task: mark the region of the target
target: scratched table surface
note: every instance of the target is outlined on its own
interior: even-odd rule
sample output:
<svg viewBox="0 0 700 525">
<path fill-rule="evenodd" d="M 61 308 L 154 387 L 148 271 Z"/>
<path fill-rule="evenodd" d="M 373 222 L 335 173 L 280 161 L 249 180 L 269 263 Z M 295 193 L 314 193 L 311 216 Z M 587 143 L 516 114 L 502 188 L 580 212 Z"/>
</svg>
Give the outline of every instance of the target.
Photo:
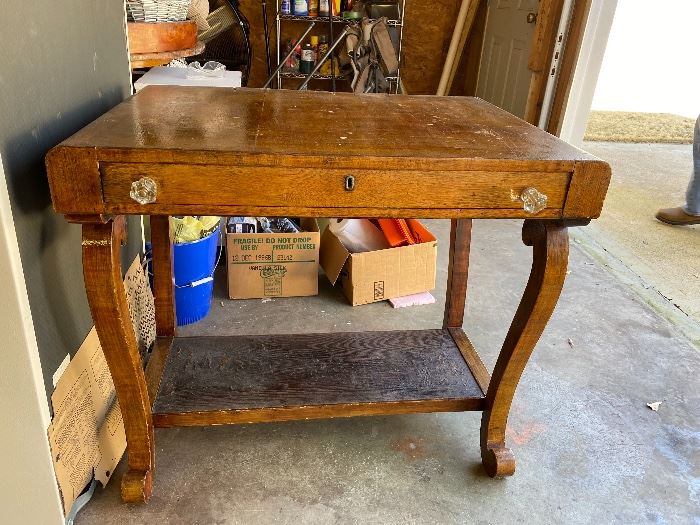
<svg viewBox="0 0 700 525">
<path fill-rule="evenodd" d="M 420 159 L 447 161 L 458 159 L 474 160 L 561 161 L 590 160 L 594 157 L 480 99 L 468 97 L 407 96 L 250 89 L 194 88 L 175 86 L 150 86 L 113 109 L 63 143 L 63 146 L 128 149 L 182 150 L 286 156 L 325 157 L 344 156 Z"/>
</svg>

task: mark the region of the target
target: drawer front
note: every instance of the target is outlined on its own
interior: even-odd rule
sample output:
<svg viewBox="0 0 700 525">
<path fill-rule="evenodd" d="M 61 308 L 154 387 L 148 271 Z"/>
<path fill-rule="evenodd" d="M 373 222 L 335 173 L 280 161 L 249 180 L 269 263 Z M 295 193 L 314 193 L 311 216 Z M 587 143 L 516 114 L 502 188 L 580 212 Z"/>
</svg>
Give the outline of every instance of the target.
<svg viewBox="0 0 700 525">
<path fill-rule="evenodd" d="M 523 210 L 523 202 L 517 198 L 525 188 L 532 187 L 547 196 L 546 210 L 563 209 L 571 173 L 507 172 L 412 171 L 374 170 L 309 169 L 266 167 L 235 167 L 210 165 L 115 163 L 101 163 L 104 199 L 107 204 L 135 206 L 134 213 L 139 205 L 130 195 L 133 182 L 146 179 L 154 194 L 151 202 L 161 205 L 195 205 L 336 208 L 491 209 Z M 148 204 L 144 204 L 142 212 L 147 213 Z"/>
</svg>

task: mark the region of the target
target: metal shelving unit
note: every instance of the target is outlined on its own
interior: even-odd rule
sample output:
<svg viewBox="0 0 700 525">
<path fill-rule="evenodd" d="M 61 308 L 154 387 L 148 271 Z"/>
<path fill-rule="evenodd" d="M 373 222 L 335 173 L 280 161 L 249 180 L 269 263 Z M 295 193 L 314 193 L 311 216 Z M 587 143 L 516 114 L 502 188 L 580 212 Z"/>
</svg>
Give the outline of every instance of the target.
<svg viewBox="0 0 700 525">
<path fill-rule="evenodd" d="M 333 31 L 333 24 L 350 24 L 356 22 L 339 16 L 317 17 L 288 14 L 280 14 L 280 8 L 281 0 L 276 0 L 276 43 L 277 65 L 279 65 L 282 58 L 282 40 L 281 35 L 282 23 L 288 21 L 325 22 L 328 28 L 329 45 L 334 41 L 333 33 L 340 34 Z M 390 93 L 398 93 L 400 89 L 401 59 L 403 31 L 405 14 L 405 0 L 400 1 L 400 19 L 387 20 L 387 25 L 398 29 L 398 55 L 399 65 L 396 76 L 385 77 L 390 84 Z M 282 79 L 286 78 L 293 79 L 303 79 L 307 76 L 302 73 L 280 70 L 276 77 L 277 87 L 282 89 Z M 347 80 L 344 76 L 323 75 L 315 74 L 312 78 L 316 80 L 324 80 L 331 81 L 333 91 L 335 91 L 335 84 L 337 80 Z"/>
<path fill-rule="evenodd" d="M 279 76 L 283 78 L 304 79 L 307 77 L 307 74 L 291 71 L 280 71 Z M 314 74 L 312 77 L 313 79 L 328 80 L 332 80 L 333 76 L 329 75 Z M 342 80 L 346 77 L 340 76 L 336 76 L 335 79 L 338 80 Z"/>
<path fill-rule="evenodd" d="M 280 20 L 314 21 L 323 20 L 327 20 L 329 17 L 319 17 L 291 15 L 277 14 Z M 350 20 L 337 16 L 333 16 L 331 21 L 338 23 L 350 23 L 355 20 Z M 402 26 L 402 20 L 387 20 L 387 24 L 390 26 Z M 373 21 L 376 19 L 371 19 L 369 20 Z"/>
<path fill-rule="evenodd" d="M 283 78 L 306 79 L 307 74 L 289 71 L 282 71 L 278 74 Z M 313 79 L 328 80 L 332 79 L 332 75 L 326 75 L 316 74 L 312 76 Z M 387 76 L 386 79 L 390 82 L 398 82 L 398 76 Z M 347 77 L 341 76 L 335 76 L 336 80 L 343 80 Z"/>
</svg>

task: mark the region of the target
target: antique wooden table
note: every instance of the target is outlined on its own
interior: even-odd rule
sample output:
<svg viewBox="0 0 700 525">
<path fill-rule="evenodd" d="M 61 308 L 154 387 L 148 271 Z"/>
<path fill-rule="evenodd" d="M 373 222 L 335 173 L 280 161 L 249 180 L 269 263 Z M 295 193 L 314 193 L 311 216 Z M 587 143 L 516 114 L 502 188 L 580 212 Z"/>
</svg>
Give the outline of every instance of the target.
<svg viewBox="0 0 700 525">
<path fill-rule="evenodd" d="M 128 471 L 122 479 L 122 500 L 135 503 L 150 498 L 154 465 L 154 427 L 209 425 L 400 413 L 482 410 L 481 451 L 486 472 L 492 476 L 512 475 L 516 462 L 505 442 L 506 422 L 517 383 L 558 299 L 567 270 L 569 225 L 584 225 L 599 215 L 610 178 L 609 165 L 479 99 L 411 96 L 356 95 L 289 91 L 151 86 L 128 99 L 49 152 L 47 163 L 54 208 L 71 222 L 82 223 L 83 272 L 91 312 L 116 387 L 128 440 Z M 444 325 L 441 329 L 273 336 L 177 338 L 174 312 L 171 247 L 167 216 L 204 214 L 235 216 L 380 217 L 452 218 Z M 462 329 L 466 291 L 472 219 L 524 218 L 523 241 L 533 248 L 533 270 L 491 375 Z M 125 234 L 124 214 L 150 214 L 154 260 L 157 337 L 144 371 L 129 318 L 118 253 Z"/>
</svg>

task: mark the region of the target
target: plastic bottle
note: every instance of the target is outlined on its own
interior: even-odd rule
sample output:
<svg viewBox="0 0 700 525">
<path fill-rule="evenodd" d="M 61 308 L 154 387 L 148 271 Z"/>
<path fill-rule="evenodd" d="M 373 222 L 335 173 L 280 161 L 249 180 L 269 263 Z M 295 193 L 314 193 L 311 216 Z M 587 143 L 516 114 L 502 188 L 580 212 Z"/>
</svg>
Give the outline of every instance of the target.
<svg viewBox="0 0 700 525">
<path fill-rule="evenodd" d="M 328 51 L 329 47 L 327 35 L 320 35 L 319 40 L 317 55 L 317 61 L 320 61 L 325 55 Z M 321 65 L 319 72 L 322 75 L 331 75 L 331 67 L 330 56 L 329 59 Z"/>
<path fill-rule="evenodd" d="M 282 0 L 280 10 L 280 14 L 286 15 L 290 15 L 291 13 L 291 0 Z"/>
<path fill-rule="evenodd" d="M 319 41 L 319 37 L 315 35 L 310 37 L 310 42 L 314 52 L 314 63 L 318 62 L 319 58 L 320 58 L 318 48 Z"/>
<path fill-rule="evenodd" d="M 335 220 L 331 220 L 329 227 L 331 231 L 336 235 L 348 251 L 352 253 L 358 253 L 385 249 L 390 248 L 385 237 L 379 229 L 367 219 L 346 219 L 339 222 Z"/>
<path fill-rule="evenodd" d="M 319 0 L 319 11 L 318 16 L 321 17 L 328 17 L 330 13 L 330 2 L 333 0 Z"/>
<path fill-rule="evenodd" d="M 293 0 L 293 14 L 297 16 L 308 16 L 308 5 L 307 0 Z"/>
<path fill-rule="evenodd" d="M 312 72 L 315 64 L 315 53 L 311 44 L 307 42 L 303 47 L 301 53 L 301 58 L 299 64 L 299 72 L 304 74 L 308 74 Z"/>
<path fill-rule="evenodd" d="M 308 16 L 313 17 L 317 17 L 319 13 L 319 0 L 308 0 Z"/>
</svg>

